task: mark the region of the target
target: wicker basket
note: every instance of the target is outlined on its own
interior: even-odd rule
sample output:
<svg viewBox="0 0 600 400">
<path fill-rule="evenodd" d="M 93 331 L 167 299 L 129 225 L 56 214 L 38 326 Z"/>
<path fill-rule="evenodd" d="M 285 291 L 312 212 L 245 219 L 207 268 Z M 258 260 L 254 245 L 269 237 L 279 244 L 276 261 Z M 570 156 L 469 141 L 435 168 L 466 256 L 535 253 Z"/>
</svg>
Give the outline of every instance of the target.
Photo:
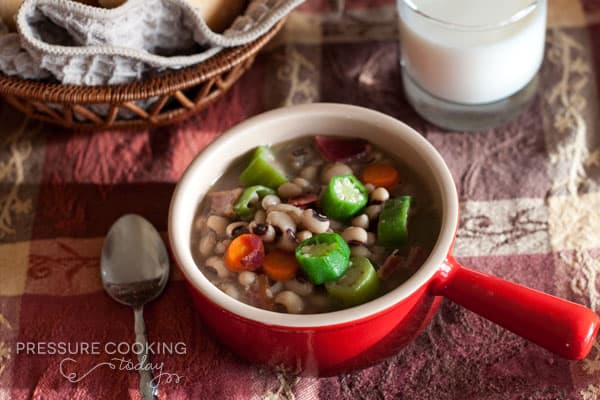
<svg viewBox="0 0 600 400">
<path fill-rule="evenodd" d="M 57 83 L 45 83 L 0 75 L 0 94 L 6 101 L 32 118 L 71 128 L 84 129 L 123 128 L 166 125 L 181 120 L 206 107 L 226 92 L 252 64 L 257 53 L 281 28 L 285 22 L 285 18 L 255 41 L 243 46 L 227 49 L 201 64 L 141 81 L 126 84 L 99 86 L 68 85 Z M 106 114 L 100 115 L 89 107 L 92 105 L 100 105 L 107 110 Z M 152 99 L 157 99 L 145 110 L 136 101 Z"/>
</svg>

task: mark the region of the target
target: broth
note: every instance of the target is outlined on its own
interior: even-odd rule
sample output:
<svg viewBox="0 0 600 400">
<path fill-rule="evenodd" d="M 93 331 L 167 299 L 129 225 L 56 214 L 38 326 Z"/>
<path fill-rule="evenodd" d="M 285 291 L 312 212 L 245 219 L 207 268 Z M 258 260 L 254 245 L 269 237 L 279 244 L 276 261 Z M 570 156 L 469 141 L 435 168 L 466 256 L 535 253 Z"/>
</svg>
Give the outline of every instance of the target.
<svg viewBox="0 0 600 400">
<path fill-rule="evenodd" d="M 195 262 L 210 281 L 227 294 L 250 305 L 273 311 L 311 314 L 339 310 L 387 293 L 408 279 L 428 257 L 438 237 L 441 222 L 439 209 L 415 170 L 378 147 L 358 140 L 322 137 L 309 137 L 278 144 L 269 149 L 273 157 L 267 164 L 285 174 L 289 184 L 275 186 L 280 205 L 272 195 L 252 196 L 250 215 L 242 218 L 240 209 L 234 207 L 242 195 L 242 175 L 255 156 L 249 154 L 236 160 L 214 184 L 198 207 L 194 220 L 190 245 Z M 338 233 L 348 245 L 352 258 L 342 275 L 323 284 L 317 275 L 321 272 L 338 273 L 332 266 L 345 267 L 328 259 L 329 250 L 338 255 L 344 253 L 345 243 L 314 244 L 310 240 L 331 240 L 331 233 Z M 368 173 L 381 171 L 398 172 L 399 182 L 384 189 L 360 182 L 353 185 L 354 180 L 341 177 L 336 171 L 347 177 L 349 172 L 364 181 Z M 409 202 L 405 196 L 410 196 L 405 230 L 388 221 L 379 221 L 378 212 L 402 222 L 402 212 L 393 208 L 394 203 Z M 239 241 L 250 240 L 240 250 L 260 246 L 264 253 L 255 252 L 240 264 L 233 260 Z M 353 277 L 368 273 L 372 288 L 366 297 L 361 294 L 359 284 L 349 289 Z M 335 154 L 346 148 L 351 156 L 345 161 L 334 162 Z M 340 221 L 326 216 L 325 208 L 330 214 L 345 213 L 352 216 Z M 362 194 L 368 196 L 367 204 L 349 214 L 348 207 L 359 207 L 364 201 Z M 391 180 L 390 176 L 371 174 L 375 180 Z M 396 236 L 407 230 L 408 238 L 402 241 Z M 288 267 L 298 269 L 290 279 Z M 383 236 L 395 243 L 382 245 Z M 318 269 L 308 265 L 320 262 Z M 353 199 L 359 199 L 356 205 L 352 204 Z M 316 227 L 312 232 L 306 227 Z M 318 250 L 324 254 L 310 253 Z M 352 150 L 360 151 L 352 156 Z M 326 175 L 337 176 L 330 179 Z"/>
</svg>

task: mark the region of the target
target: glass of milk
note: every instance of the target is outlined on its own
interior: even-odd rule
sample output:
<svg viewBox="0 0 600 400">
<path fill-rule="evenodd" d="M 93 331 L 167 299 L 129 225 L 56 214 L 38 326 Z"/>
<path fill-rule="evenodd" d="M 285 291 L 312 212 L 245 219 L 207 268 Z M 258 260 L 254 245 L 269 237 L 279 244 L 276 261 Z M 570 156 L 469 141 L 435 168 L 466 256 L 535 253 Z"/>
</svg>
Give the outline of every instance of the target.
<svg viewBox="0 0 600 400">
<path fill-rule="evenodd" d="M 544 50 L 547 6 L 546 0 L 398 0 L 400 31 L 402 74 L 406 97 L 420 115 L 431 122 L 445 128 L 457 130 L 478 130 L 499 125 L 514 117 L 527 106 L 535 94 L 537 85 L 537 73 L 542 62 Z"/>
</svg>

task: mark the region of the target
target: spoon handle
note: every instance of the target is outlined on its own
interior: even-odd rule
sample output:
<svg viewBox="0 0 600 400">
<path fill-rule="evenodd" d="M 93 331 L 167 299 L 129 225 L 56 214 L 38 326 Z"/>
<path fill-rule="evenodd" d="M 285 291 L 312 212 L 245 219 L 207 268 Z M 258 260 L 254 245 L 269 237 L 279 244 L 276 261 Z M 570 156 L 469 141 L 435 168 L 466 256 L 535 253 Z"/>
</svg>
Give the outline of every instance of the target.
<svg viewBox="0 0 600 400">
<path fill-rule="evenodd" d="M 139 388 L 142 400 L 158 400 L 157 393 L 157 386 L 153 381 L 152 367 L 148 350 L 145 324 L 143 316 L 143 306 L 134 308 L 134 314 L 136 341 L 142 349 L 137 355 L 139 364 L 139 369 L 140 381 Z"/>
</svg>

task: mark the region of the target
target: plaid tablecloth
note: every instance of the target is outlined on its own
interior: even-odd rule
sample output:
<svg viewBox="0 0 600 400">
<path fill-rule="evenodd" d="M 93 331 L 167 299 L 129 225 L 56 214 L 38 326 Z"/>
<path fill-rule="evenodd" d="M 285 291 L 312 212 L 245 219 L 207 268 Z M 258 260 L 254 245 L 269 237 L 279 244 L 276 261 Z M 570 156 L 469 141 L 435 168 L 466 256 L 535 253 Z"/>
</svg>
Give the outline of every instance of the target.
<svg viewBox="0 0 600 400">
<path fill-rule="evenodd" d="M 536 101 L 522 116 L 502 128 L 474 133 L 445 132 L 421 120 L 402 97 L 394 3 L 388 0 L 346 1 L 346 13 L 340 16 L 323 1 L 310 0 L 290 17 L 285 29 L 231 92 L 201 114 L 174 127 L 136 131 L 81 133 L 25 121 L 14 111 L 2 104 L 0 122 L 0 399 L 137 399 L 138 373 L 101 364 L 111 359 L 106 343 L 134 343 L 132 310 L 111 300 L 102 290 L 99 274 L 99 256 L 103 238 L 112 222 L 124 213 L 140 213 L 165 233 L 168 204 L 176 181 L 192 158 L 220 133 L 250 116 L 275 107 L 317 101 L 352 103 L 376 109 L 405 121 L 419 131 L 443 154 L 457 182 L 462 203 L 456 254 L 465 265 L 581 303 L 600 311 L 600 134 L 597 72 L 600 66 L 600 1 L 551 0 L 546 54 Z M 366 370 L 328 378 L 298 377 L 245 364 L 212 340 L 194 311 L 180 275 L 175 270 L 163 296 L 147 306 L 145 314 L 150 342 L 180 343 L 179 354 L 155 354 L 153 362 L 183 379 L 161 382 L 160 397 L 166 399 L 590 399 L 600 398 L 600 342 L 586 360 L 568 363 L 446 300 L 428 329 L 396 357 Z M 84 354 L 83 348 L 71 348 L 73 355 L 49 354 L 52 345 L 98 343 L 97 354 Z M 76 373 L 79 383 L 68 381 L 69 373 Z M 125 359 L 135 361 L 134 354 L 124 354 Z"/>
</svg>

